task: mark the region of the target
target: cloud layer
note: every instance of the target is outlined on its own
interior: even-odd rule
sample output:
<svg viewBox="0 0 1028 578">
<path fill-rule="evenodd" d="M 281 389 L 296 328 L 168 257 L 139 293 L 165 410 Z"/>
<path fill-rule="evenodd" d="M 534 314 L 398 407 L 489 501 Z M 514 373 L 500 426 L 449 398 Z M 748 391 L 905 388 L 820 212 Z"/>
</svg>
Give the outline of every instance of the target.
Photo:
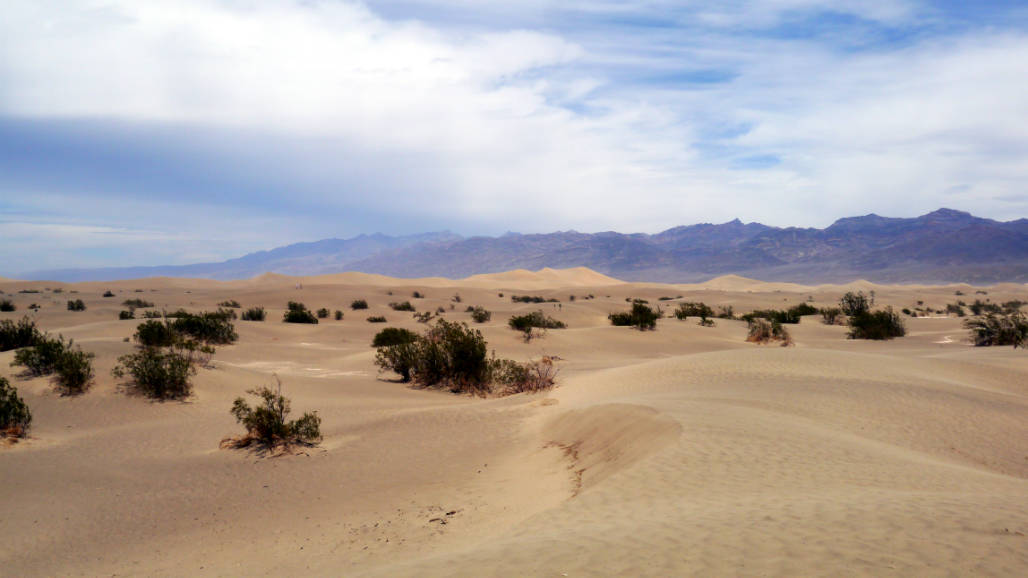
<svg viewBox="0 0 1028 578">
<path fill-rule="evenodd" d="M 908 217 L 945 205 L 1004 220 L 1028 215 L 1028 171 L 1020 161 L 1028 151 L 1028 85 L 1021 79 L 1028 52 L 1024 13 L 986 5 L 970 16 L 941 3 L 786 0 L 718 3 L 646 2 L 412 2 L 145 0 L 49 2 L 11 1 L 0 24 L 0 227 L 6 271 L 83 264 L 179 263 L 228 256 L 299 240 L 371 232 L 404 233 L 446 228 L 469 234 L 563 229 L 640 231 L 737 217 L 773 224 L 824 225 L 839 217 L 869 212 Z"/>
</svg>

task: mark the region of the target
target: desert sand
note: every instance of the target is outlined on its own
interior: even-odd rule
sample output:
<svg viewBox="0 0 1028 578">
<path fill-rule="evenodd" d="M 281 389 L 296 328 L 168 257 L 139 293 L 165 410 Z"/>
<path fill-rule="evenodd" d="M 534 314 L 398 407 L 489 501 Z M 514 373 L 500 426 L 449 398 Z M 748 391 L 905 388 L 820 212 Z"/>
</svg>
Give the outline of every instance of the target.
<svg viewBox="0 0 1028 578">
<path fill-rule="evenodd" d="M 465 280 L 397 279 L 353 273 L 305 278 L 269 274 L 245 281 L 158 279 L 72 284 L 2 280 L 0 288 L 19 308 L 1 319 L 30 315 L 41 329 L 62 334 L 95 354 L 96 383 L 83 396 L 61 397 L 46 378 L 24 379 L 9 365 L 14 352 L 0 353 L 0 372 L 16 386 L 35 416 L 29 438 L 0 449 L 0 576 L 233 576 L 244 575 L 391 576 L 1025 576 L 1028 569 L 1028 353 L 1022 350 L 971 347 L 957 317 L 906 319 L 908 336 L 888 342 L 847 341 L 845 327 L 824 325 L 814 316 L 791 328 L 794 348 L 745 343 L 746 323 L 719 319 L 715 328 L 664 317 L 652 333 L 608 325 L 607 313 L 625 309 L 627 297 L 645 298 L 670 310 L 681 299 L 733 306 L 737 315 L 755 308 L 784 308 L 812 298 L 815 306 L 833 305 L 847 289 L 875 290 L 878 305 L 941 307 L 958 299 L 1028 300 L 1028 286 L 878 286 L 867 282 L 813 287 L 726 277 L 695 285 L 626 284 L 586 269 L 480 275 Z M 542 394 L 483 399 L 409 387 L 376 370 L 370 338 L 386 325 L 424 330 L 409 314 L 392 311 L 387 304 L 407 299 L 421 311 L 446 307 L 444 318 L 471 322 L 466 305 L 480 305 L 493 312 L 492 321 L 478 326 L 497 355 L 520 360 L 559 356 L 558 387 Z M 269 309 L 267 322 L 235 322 L 239 342 L 218 348 L 211 369 L 200 369 L 189 401 L 159 403 L 128 394 L 109 373 L 140 321 L 118 321 L 122 300 L 143 298 L 168 309 L 212 310 L 226 298 Z M 228 409 L 247 389 L 272 383 L 276 374 L 296 413 L 318 410 L 325 441 L 293 455 L 266 457 L 244 450 L 218 449 L 221 438 L 242 433 Z M 525 344 L 505 323 L 511 314 L 540 309 L 570 325 Z M 315 326 L 280 322 L 289 300 L 346 312 Z M 512 293 L 558 298 L 561 304 L 513 304 Z M 66 311 L 66 299 L 84 299 L 85 312 Z M 355 298 L 368 299 L 370 310 L 350 311 Z M 366 323 L 369 314 L 387 316 L 387 325 Z"/>
</svg>

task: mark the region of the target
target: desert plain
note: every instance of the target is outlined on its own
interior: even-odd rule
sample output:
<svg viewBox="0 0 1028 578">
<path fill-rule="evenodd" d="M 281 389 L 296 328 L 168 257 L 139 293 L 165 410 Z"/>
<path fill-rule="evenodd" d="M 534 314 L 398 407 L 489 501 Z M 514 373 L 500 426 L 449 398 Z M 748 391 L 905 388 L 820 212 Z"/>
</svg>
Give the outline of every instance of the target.
<svg viewBox="0 0 1028 578">
<path fill-rule="evenodd" d="M 879 342 L 846 339 L 847 328 L 810 316 L 789 328 L 795 343 L 789 347 L 747 343 L 744 321 L 717 319 L 714 328 L 666 317 L 651 332 L 611 326 L 606 316 L 638 297 L 669 311 L 681 300 L 733 306 L 735 313 L 807 303 L 834 306 L 846 290 L 875 291 L 876 306 L 941 308 L 959 299 L 1028 300 L 1027 286 L 795 285 L 725 277 L 694 285 L 624 283 L 586 269 L 511 272 L 460 279 L 397 279 L 353 273 L 301 278 L 268 274 L 242 282 L 160 278 L 98 283 L 0 281 L 0 288 L 19 308 L 0 319 L 33 318 L 40 329 L 67 337 L 94 354 L 95 383 L 80 396 L 61 396 L 47 378 L 21 377 L 10 352 L 0 353 L 0 373 L 16 387 L 34 414 L 29 438 L 0 446 L 0 576 L 969 576 L 1028 576 L 1028 353 L 1008 347 L 972 347 L 957 316 L 905 317 L 907 336 Z M 497 356 L 523 361 L 551 355 L 559 368 L 556 387 L 544 393 L 485 398 L 411 387 L 375 367 L 371 337 L 386 325 L 422 331 L 427 327 L 387 304 L 404 301 L 480 329 Z M 109 374 L 141 320 L 118 320 L 124 299 L 152 300 L 158 309 L 214 310 L 225 299 L 268 309 L 266 322 L 234 321 L 239 341 L 217 348 L 212 363 L 193 378 L 194 395 L 185 401 L 156 402 L 133 394 Z M 273 383 L 277 375 L 295 413 L 317 410 L 324 439 L 317 446 L 277 455 L 219 447 L 220 440 L 242 432 L 228 409 L 248 389 Z M 509 316 L 539 309 L 569 325 L 527 342 L 506 326 Z M 288 300 L 346 313 L 311 326 L 281 322 Z M 475 325 L 464 308 L 476 304 L 492 312 L 491 321 Z M 560 303 L 512 303 L 513 294 L 559 299 Z M 88 308 L 68 312 L 64 302 L 80 297 Z M 359 297 L 369 302 L 367 311 L 348 308 Z M 386 316 L 386 324 L 367 323 L 369 315 Z"/>
</svg>

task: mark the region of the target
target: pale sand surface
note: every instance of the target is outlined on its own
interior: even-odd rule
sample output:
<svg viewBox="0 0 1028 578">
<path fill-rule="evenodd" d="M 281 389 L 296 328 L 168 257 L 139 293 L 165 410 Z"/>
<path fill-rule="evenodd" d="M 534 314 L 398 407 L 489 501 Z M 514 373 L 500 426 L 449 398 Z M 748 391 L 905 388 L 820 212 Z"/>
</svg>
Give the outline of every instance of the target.
<svg viewBox="0 0 1028 578">
<path fill-rule="evenodd" d="M 30 439 L 0 450 L 0 576 L 82 575 L 653 576 L 883 576 L 1025 576 L 1028 570 L 1028 353 L 1022 350 L 970 347 L 957 317 L 907 319 L 908 337 L 885 343 L 846 340 L 844 327 L 822 325 L 815 316 L 792 328 L 795 348 L 745 344 L 745 322 L 719 320 L 714 328 L 663 318 L 654 333 L 609 326 L 606 314 L 626 308 L 625 297 L 641 297 L 673 309 L 660 295 L 734 306 L 736 314 L 813 299 L 816 306 L 833 305 L 846 289 L 875 290 L 879 304 L 941 307 L 958 299 L 1028 300 L 1028 287 L 1010 284 L 980 289 L 967 286 L 877 286 L 866 282 L 812 287 L 725 277 L 696 285 L 628 284 L 585 269 L 480 275 L 465 280 L 388 278 L 354 273 L 304 278 L 268 274 L 246 281 L 223 282 L 161 278 L 106 283 L 0 282 L 0 289 L 20 307 L 0 319 L 18 319 L 34 301 L 44 308 L 33 316 L 42 329 L 66 335 L 96 354 L 96 384 L 82 397 L 59 397 L 46 379 L 22 379 L 10 365 L 14 352 L 0 353 L 0 371 L 17 387 L 35 415 Z M 382 325 L 365 323 L 366 316 L 384 314 L 392 327 L 425 328 L 386 304 L 409 299 L 420 311 L 446 307 L 445 318 L 470 321 L 465 306 L 482 304 L 494 317 L 480 328 L 499 356 L 523 360 L 549 354 L 561 357 L 557 388 L 545 394 L 485 400 L 411 388 L 378 374 L 369 342 Z M 213 369 L 199 371 L 190 401 L 158 403 L 124 393 L 108 373 L 139 321 L 117 321 L 122 300 L 139 297 L 167 308 L 212 309 L 225 298 L 270 309 L 266 323 L 237 322 L 238 344 L 218 348 Z M 255 386 L 272 383 L 276 373 L 296 412 L 319 410 L 325 442 L 297 455 L 270 457 L 217 448 L 221 438 L 242 433 L 228 411 L 234 398 Z M 540 309 L 570 324 L 526 345 L 505 325 L 510 314 Z M 344 321 L 324 320 L 317 326 L 282 324 L 280 318 L 288 300 L 346 312 Z M 562 306 L 510 303 L 514 293 L 559 298 Z M 65 300 L 84 299 L 86 312 L 66 312 Z M 366 312 L 348 309 L 355 297 L 370 301 Z"/>
</svg>

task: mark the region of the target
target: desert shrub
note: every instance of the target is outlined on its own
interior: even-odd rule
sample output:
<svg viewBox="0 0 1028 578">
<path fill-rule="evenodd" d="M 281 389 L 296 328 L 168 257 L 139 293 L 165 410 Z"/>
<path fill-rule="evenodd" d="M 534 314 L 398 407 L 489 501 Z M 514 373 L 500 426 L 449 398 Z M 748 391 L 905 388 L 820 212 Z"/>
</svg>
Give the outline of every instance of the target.
<svg viewBox="0 0 1028 578">
<path fill-rule="evenodd" d="M 350 306 L 352 310 L 368 309 L 368 302 L 364 299 L 357 299 L 352 301 Z"/>
<path fill-rule="evenodd" d="M 84 303 L 80 298 L 75 300 L 67 300 L 67 310 L 72 311 L 85 311 L 86 307 Z"/>
<path fill-rule="evenodd" d="M 560 321 L 546 315 L 540 310 L 527 314 L 512 316 L 508 321 L 508 325 L 511 329 L 522 332 L 526 342 L 537 336 L 535 329 L 545 330 L 550 329 L 561 329 L 566 328 L 566 324 Z"/>
<path fill-rule="evenodd" d="M 431 312 L 425 311 L 427 312 L 415 313 L 413 314 L 413 318 L 420 323 L 426 323 L 430 321 L 434 316 Z"/>
<path fill-rule="evenodd" d="M 641 331 L 656 329 L 656 321 L 662 316 L 659 308 L 655 310 L 651 308 L 641 300 L 637 300 L 633 302 L 631 310 L 627 312 L 612 313 L 607 316 L 614 326 L 631 326 Z"/>
<path fill-rule="evenodd" d="M 398 311 L 403 311 L 412 312 L 416 311 L 416 310 L 409 301 L 400 302 L 400 303 L 394 302 L 389 303 L 389 305 L 393 310 Z"/>
<path fill-rule="evenodd" d="M 23 317 L 22 319 L 16 322 L 9 320 L 0 320 L 0 351 L 7 351 L 32 346 L 39 342 L 42 336 L 36 327 L 34 322 L 27 317 Z"/>
<path fill-rule="evenodd" d="M 73 344 L 73 340 L 65 341 L 62 335 L 55 339 L 44 335 L 34 346 L 20 349 L 16 353 L 12 366 L 24 366 L 29 374 L 36 376 L 56 374 L 54 380 L 59 388 L 66 394 L 75 394 L 82 393 L 93 379 L 92 360 L 95 357 L 93 353 L 84 352 Z"/>
<path fill-rule="evenodd" d="M 289 323 L 296 323 L 317 324 L 318 320 L 306 307 L 303 303 L 290 301 L 287 306 L 287 310 L 284 314 L 283 321 Z"/>
<path fill-rule="evenodd" d="M 837 324 L 841 320 L 842 314 L 842 310 L 838 307 L 826 307 L 819 310 L 822 317 L 822 321 L 824 324 L 833 325 Z"/>
<path fill-rule="evenodd" d="M 819 309 L 809 304 L 804 302 L 790 308 L 787 311 L 789 315 L 798 318 L 804 316 L 819 314 Z"/>
<path fill-rule="evenodd" d="M 477 306 L 472 309 L 471 314 L 472 319 L 477 323 L 485 323 L 491 319 L 491 312 L 487 310 L 480 306 Z"/>
<path fill-rule="evenodd" d="M 914 312 L 908 308 L 903 308 L 901 311 L 902 313 L 912 317 L 916 317 L 917 316 L 915 312 Z"/>
<path fill-rule="evenodd" d="M 224 310 L 219 310 L 215 312 L 203 312 L 175 319 L 171 324 L 172 330 L 177 333 L 207 344 L 231 344 L 239 338 Z"/>
<path fill-rule="evenodd" d="M 37 311 L 42 307 L 36 303 L 31 303 L 27 308 L 33 311 Z"/>
<path fill-rule="evenodd" d="M 387 319 L 383 316 L 370 316 L 367 318 L 367 322 L 372 323 L 383 323 L 387 321 Z"/>
<path fill-rule="evenodd" d="M 405 328 L 388 327 L 377 333 L 374 337 L 372 343 L 372 347 L 387 347 L 414 342 L 419 338 L 418 334 Z"/>
<path fill-rule="evenodd" d="M 512 302 L 519 303 L 542 303 L 551 302 L 555 303 L 560 301 L 554 298 L 547 299 L 541 296 L 526 296 L 512 295 L 511 298 Z"/>
<path fill-rule="evenodd" d="M 1000 306 L 994 303 L 986 302 L 976 299 L 974 303 L 970 304 L 969 307 L 975 316 L 986 314 L 1000 314 L 1004 311 Z"/>
<path fill-rule="evenodd" d="M 792 340 L 790 335 L 784 326 L 779 322 L 760 317 L 756 317 L 748 321 L 748 335 L 746 341 L 749 342 L 762 344 L 774 341 L 781 341 L 782 346 L 787 346 L 792 344 Z"/>
<path fill-rule="evenodd" d="M 954 314 L 960 317 L 966 316 L 964 309 L 959 304 L 947 304 L 946 309 L 946 314 Z"/>
<path fill-rule="evenodd" d="M 219 307 L 230 308 L 234 308 L 236 309 L 241 308 L 241 304 L 235 300 L 227 300 L 219 303 L 218 304 Z"/>
<path fill-rule="evenodd" d="M 134 312 L 131 310 L 123 310 L 119 312 L 119 320 L 130 320 L 135 318 Z"/>
<path fill-rule="evenodd" d="M 964 325 L 969 331 L 971 340 L 976 346 L 1011 345 L 1015 347 L 1028 347 L 1028 318 L 1018 312 L 1007 315 L 999 315 L 990 313 L 983 317 L 965 320 Z"/>
<path fill-rule="evenodd" d="M 119 357 L 118 364 L 112 370 L 112 375 L 119 380 L 130 374 L 132 378 L 132 387 L 148 397 L 161 400 L 172 399 L 184 399 L 192 393 L 192 385 L 189 380 L 190 376 L 196 373 L 194 364 L 187 355 L 169 348 L 143 347 L 139 351 Z"/>
<path fill-rule="evenodd" d="M 25 435 L 31 424 L 32 418 L 31 412 L 22 398 L 18 396 L 17 389 L 10 385 L 7 379 L 0 375 L 0 437 L 21 437 Z"/>
<path fill-rule="evenodd" d="M 16 307 L 12 301 L 8 299 L 0 300 L 0 312 L 12 312 L 16 311 Z"/>
<path fill-rule="evenodd" d="M 801 316 L 815 314 L 818 310 L 806 303 L 802 303 L 787 310 L 777 310 L 773 309 L 761 310 L 756 310 L 742 316 L 741 319 L 748 322 L 756 318 L 762 318 L 782 324 L 799 324 Z"/>
<path fill-rule="evenodd" d="M 445 308 L 441 306 L 438 306 L 435 312 L 437 314 L 441 314 L 445 313 Z"/>
<path fill-rule="evenodd" d="M 246 321 L 264 321 L 266 317 L 266 313 L 263 307 L 252 307 L 242 312 L 241 316 L 241 320 Z"/>
<path fill-rule="evenodd" d="M 59 294 L 63 293 L 63 288 L 56 288 L 52 290 L 54 294 Z"/>
<path fill-rule="evenodd" d="M 108 290 L 106 290 L 102 295 L 102 297 L 107 298 L 114 297 L 115 295 L 112 291 Z"/>
<path fill-rule="evenodd" d="M 718 311 L 716 317 L 723 319 L 734 319 L 734 309 L 732 305 L 723 305 L 718 307 Z"/>
<path fill-rule="evenodd" d="M 703 302 L 681 302 L 673 313 L 676 319 L 684 320 L 691 316 L 705 318 L 714 316 L 713 310 Z"/>
<path fill-rule="evenodd" d="M 490 359 L 490 373 L 492 383 L 501 386 L 500 395 L 511 395 L 524 392 L 533 393 L 550 389 L 554 386 L 558 371 L 552 358 L 545 356 L 538 360 L 525 363 L 520 363 L 507 359 Z"/>
<path fill-rule="evenodd" d="M 400 375 L 402 382 L 406 383 L 412 381 L 414 371 L 420 361 L 420 335 L 414 341 L 381 347 L 376 352 L 375 363 L 384 370 L 390 370 Z"/>
<path fill-rule="evenodd" d="M 451 299 L 452 302 L 456 303 L 460 303 L 463 301 L 462 300 L 461 296 L 457 293 L 455 293 L 453 297 Z"/>
<path fill-rule="evenodd" d="M 330 313 L 328 309 L 326 308 L 320 308 L 316 313 L 318 319 L 327 319 Z"/>
<path fill-rule="evenodd" d="M 153 310 L 143 311 L 143 318 L 148 319 L 159 319 L 163 317 L 163 315 L 161 312 Z"/>
<path fill-rule="evenodd" d="M 123 305 L 128 307 L 141 308 L 146 308 L 153 307 L 155 303 L 138 298 L 134 298 L 123 301 Z"/>
<path fill-rule="evenodd" d="M 905 336 L 905 327 L 898 313 L 894 312 L 890 306 L 883 310 L 863 312 L 849 317 L 848 323 L 850 328 L 848 338 L 855 339 L 885 340 Z"/>
<path fill-rule="evenodd" d="M 148 320 L 138 325 L 135 333 L 134 338 L 142 347 L 170 347 L 177 343 L 179 337 L 176 331 L 172 326 L 171 322 L 167 321 Z"/>
<path fill-rule="evenodd" d="M 335 310 L 334 313 L 334 319 L 338 321 L 343 319 L 344 315 L 343 311 L 339 310 Z"/>
<path fill-rule="evenodd" d="M 424 298 L 424 294 L 418 291 L 413 291 L 412 296 L 413 298 L 420 299 Z"/>
<path fill-rule="evenodd" d="M 702 317 L 698 323 L 698 325 L 706 327 L 714 327 L 716 324 L 714 320 L 706 317 Z"/>
<path fill-rule="evenodd" d="M 862 291 L 856 293 L 848 292 L 840 299 L 840 308 L 845 315 L 852 317 L 863 313 L 867 313 L 870 309 L 868 298 Z"/>
<path fill-rule="evenodd" d="M 281 394 L 281 382 L 277 392 L 267 387 L 261 387 L 246 391 L 260 399 L 252 408 L 243 397 L 236 398 L 230 412 L 247 431 L 246 438 L 237 442 L 236 446 L 245 446 L 250 440 L 267 446 L 297 443 L 312 445 L 321 440 L 320 425 L 321 421 L 316 412 L 305 412 L 300 419 L 287 421 L 287 417 L 290 413 L 290 401 Z"/>
</svg>

